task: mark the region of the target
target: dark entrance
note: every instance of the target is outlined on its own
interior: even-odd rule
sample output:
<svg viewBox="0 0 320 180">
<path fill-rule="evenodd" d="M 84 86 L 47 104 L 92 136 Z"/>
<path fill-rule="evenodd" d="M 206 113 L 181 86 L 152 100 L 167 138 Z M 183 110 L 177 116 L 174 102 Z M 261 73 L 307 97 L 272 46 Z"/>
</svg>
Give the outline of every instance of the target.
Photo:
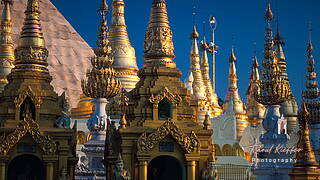
<svg viewBox="0 0 320 180">
<path fill-rule="evenodd" d="M 41 180 L 45 179 L 45 169 L 43 164 L 41 160 L 35 156 L 31 155 L 27 154 L 29 155 L 22 155 L 18 156 L 12 160 L 9 164 L 7 174 L 7 179 L 10 180 Z"/>
<path fill-rule="evenodd" d="M 149 163 L 148 168 L 148 180 L 185 180 L 185 178 L 186 178 L 184 165 L 177 159 L 171 156 L 160 156 L 155 158 Z"/>
</svg>

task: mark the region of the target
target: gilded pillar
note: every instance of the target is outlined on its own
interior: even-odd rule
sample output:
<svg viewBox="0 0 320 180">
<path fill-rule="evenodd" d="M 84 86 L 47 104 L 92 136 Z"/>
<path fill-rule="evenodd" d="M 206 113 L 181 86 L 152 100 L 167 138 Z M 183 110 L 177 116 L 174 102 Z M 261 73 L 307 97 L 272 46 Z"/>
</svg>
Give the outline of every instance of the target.
<svg viewBox="0 0 320 180">
<path fill-rule="evenodd" d="M 196 168 L 196 164 L 194 160 L 190 160 L 192 161 L 187 161 L 187 180 L 195 180 L 196 174 L 195 170 Z"/>
<path fill-rule="evenodd" d="M 187 180 L 196 180 L 196 177 L 200 175 L 198 173 L 197 175 L 196 168 L 196 162 L 198 162 L 200 158 L 200 154 L 196 153 L 197 154 L 185 154 L 187 163 Z"/>
<path fill-rule="evenodd" d="M 140 161 L 139 162 L 139 180 L 147 180 L 147 166 L 148 164 L 146 160 L 142 160 Z"/>
<path fill-rule="evenodd" d="M 138 167 L 139 165 L 138 169 L 139 175 L 138 173 L 139 180 L 147 180 L 147 171 L 148 161 L 150 160 L 150 156 L 146 154 L 143 155 L 139 154 L 137 158 L 138 160 Z"/>
<path fill-rule="evenodd" d="M 53 170 L 54 172 L 53 167 L 53 162 L 47 162 L 46 165 L 46 180 L 53 180 L 54 175 Z"/>
<path fill-rule="evenodd" d="M 6 167 L 7 157 L 2 156 L 1 158 L 0 156 L 0 180 L 5 180 L 6 178 Z"/>
</svg>

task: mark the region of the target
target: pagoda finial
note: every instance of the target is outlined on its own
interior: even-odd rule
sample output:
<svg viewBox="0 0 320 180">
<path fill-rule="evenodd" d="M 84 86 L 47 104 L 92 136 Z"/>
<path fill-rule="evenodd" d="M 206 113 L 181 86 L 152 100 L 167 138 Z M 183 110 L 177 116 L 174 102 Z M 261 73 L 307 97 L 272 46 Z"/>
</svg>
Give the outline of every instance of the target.
<svg viewBox="0 0 320 180">
<path fill-rule="evenodd" d="M 315 65 L 315 61 L 313 55 L 313 47 L 311 39 L 311 29 L 309 26 L 309 40 L 307 48 L 307 62 L 306 60 L 307 66 L 307 74 L 306 76 L 307 80 L 305 85 L 306 87 L 306 91 L 305 89 L 302 93 L 302 95 L 305 101 L 312 104 L 310 101 L 319 97 L 319 94 L 318 83 L 316 79 Z"/>
<path fill-rule="evenodd" d="M 268 0 L 268 3 L 266 11 L 264 17 L 267 22 L 268 22 L 272 21 L 274 17 L 273 13 L 271 9 L 271 5 L 270 0 Z"/>
<path fill-rule="evenodd" d="M 100 24 L 98 30 L 98 39 L 96 43 L 97 46 L 98 47 L 93 49 L 95 53 L 95 55 L 99 57 L 106 56 L 111 54 L 111 47 L 108 38 L 107 39 L 108 33 L 108 29 L 107 22 L 105 17 L 108 12 L 108 5 L 106 1 L 107 0 L 102 0 L 102 1 L 98 10 L 98 12 L 101 17 Z"/>
<path fill-rule="evenodd" d="M 256 87 L 258 84 L 260 80 L 259 69 L 259 65 L 258 60 L 255 54 L 257 53 L 254 53 L 254 55 L 252 59 L 251 73 L 250 74 L 249 85 L 247 91 L 247 113 L 249 121 L 251 125 L 251 126 L 255 127 L 259 124 L 260 124 L 263 118 L 265 110 L 264 106 L 256 101 L 254 98 L 255 90 L 256 92 Z"/>
<path fill-rule="evenodd" d="M 318 164 L 316 160 L 315 155 L 312 149 L 309 138 L 309 127 L 308 129 L 309 124 L 308 122 L 310 118 L 310 114 L 305 103 L 302 103 L 301 108 L 298 114 L 299 119 L 299 128 L 300 126 L 299 135 L 300 135 L 299 140 L 297 144 L 297 148 L 302 150 L 299 152 L 297 152 L 296 157 L 297 161 L 294 165 L 295 167 L 303 165 L 301 166 L 305 167 L 307 165 L 309 166 L 308 169 L 311 168 L 318 169 Z"/>
<path fill-rule="evenodd" d="M 102 0 L 102 2 L 98 11 L 101 16 L 101 19 L 99 27 L 99 35 L 97 43 L 98 47 L 94 49 L 95 53 L 95 56 L 91 58 L 92 69 L 87 72 L 87 79 L 81 81 L 83 93 L 87 96 L 93 98 L 107 98 L 105 99 L 112 98 L 120 92 L 120 82 L 116 77 L 114 69 L 111 66 L 113 62 L 112 51 L 107 35 L 107 23 L 105 17 L 108 11 L 106 0 Z"/>
<path fill-rule="evenodd" d="M 172 32 L 169 24 L 167 12 L 166 4 L 165 0 L 153 0 L 151 11 L 150 19 L 148 25 L 148 29 L 145 36 L 144 47 L 144 57 L 145 61 L 144 66 L 151 67 L 156 67 L 163 66 L 173 68 L 177 65 L 173 62 L 174 56 L 175 58 L 174 52 L 174 48 L 172 40 Z"/>
<path fill-rule="evenodd" d="M 232 62 L 236 62 L 236 57 L 234 53 L 234 48 L 232 47 L 230 56 L 229 57 L 229 62 L 231 63 Z"/>
<path fill-rule="evenodd" d="M 8 82 L 7 80 L 7 76 L 11 71 L 11 70 L 14 66 L 13 67 L 14 57 L 14 46 L 12 38 L 12 25 L 11 14 L 10 9 L 13 3 L 12 0 L 2 0 L 1 3 L 5 5 L 4 6 L 1 19 L 0 43 L 0 92 L 3 91 L 4 87 Z"/>
<path fill-rule="evenodd" d="M 209 62 L 207 52 L 209 48 L 209 46 L 206 41 L 206 40 L 205 36 L 201 42 L 201 44 L 200 49 L 202 50 L 201 63 L 201 69 L 203 80 L 206 90 L 206 96 L 209 101 L 212 105 L 218 105 L 218 102 L 216 97 L 214 96 L 212 86 L 210 79 L 209 70 Z"/>
<path fill-rule="evenodd" d="M 15 68 L 11 71 L 30 69 L 28 70 L 35 69 L 45 72 L 48 72 L 47 65 L 48 50 L 46 48 L 45 40 L 41 28 L 40 18 L 39 0 L 28 0 L 27 4 L 27 8 L 24 15 L 26 15 L 18 43 L 18 45 L 15 51 Z M 32 69 L 31 66 L 35 66 Z"/>
<path fill-rule="evenodd" d="M 192 46 L 190 52 L 190 71 L 193 75 L 194 80 L 192 85 L 193 89 L 194 98 L 197 100 L 202 99 L 206 99 L 206 90 L 204 84 L 201 70 L 200 65 L 200 59 L 198 45 L 197 40 L 199 36 L 199 35 L 196 29 L 196 26 L 193 26 L 193 30 L 191 34 L 192 44 Z"/>
</svg>

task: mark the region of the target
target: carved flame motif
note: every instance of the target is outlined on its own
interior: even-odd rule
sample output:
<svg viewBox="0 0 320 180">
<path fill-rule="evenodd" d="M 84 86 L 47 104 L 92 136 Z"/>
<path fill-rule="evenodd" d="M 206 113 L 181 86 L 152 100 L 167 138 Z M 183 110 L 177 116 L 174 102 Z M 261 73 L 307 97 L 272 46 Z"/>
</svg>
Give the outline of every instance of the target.
<svg viewBox="0 0 320 180">
<path fill-rule="evenodd" d="M 192 130 L 190 136 L 186 136 L 183 132 L 184 131 L 180 130 L 170 119 L 167 121 L 154 132 L 148 136 L 147 136 L 146 132 L 142 134 L 139 138 L 138 143 L 138 153 L 146 153 L 153 149 L 156 144 L 170 134 L 183 149 L 188 153 L 194 152 L 198 152 L 200 147 L 200 141 Z"/>
<path fill-rule="evenodd" d="M 45 154 L 54 154 L 56 151 L 57 147 L 55 143 L 53 142 L 49 136 L 45 136 L 41 135 L 40 131 L 39 126 L 31 117 L 31 114 L 25 114 L 25 118 L 21 121 L 18 124 L 14 132 L 8 135 L 3 134 L 0 138 L 0 155 L 7 155 L 10 150 L 11 150 L 28 132 L 34 140 L 41 148 Z"/>
<path fill-rule="evenodd" d="M 20 93 L 18 97 L 16 97 L 14 101 L 16 108 L 19 108 L 20 106 L 26 98 L 26 97 L 30 97 L 30 98 L 33 102 L 35 104 L 36 108 L 40 108 L 41 105 L 43 101 L 42 100 L 40 97 L 36 97 L 30 86 L 28 86 L 24 91 L 23 89 L 22 93 Z"/>
<path fill-rule="evenodd" d="M 168 88 L 165 87 L 159 94 L 155 96 L 153 94 L 149 99 L 149 101 L 154 104 L 155 107 L 157 107 L 160 101 L 164 99 L 165 98 L 167 98 L 171 103 L 175 104 L 179 104 L 182 100 L 182 99 L 179 95 L 175 95 L 170 92 L 169 92 Z"/>
</svg>

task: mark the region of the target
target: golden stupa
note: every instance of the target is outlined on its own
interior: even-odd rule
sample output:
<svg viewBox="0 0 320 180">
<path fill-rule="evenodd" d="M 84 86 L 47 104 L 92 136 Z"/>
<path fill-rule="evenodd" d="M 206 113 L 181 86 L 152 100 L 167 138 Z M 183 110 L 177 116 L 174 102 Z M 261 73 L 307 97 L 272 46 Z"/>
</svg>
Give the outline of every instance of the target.
<svg viewBox="0 0 320 180">
<path fill-rule="evenodd" d="M 49 51 L 46 47 L 45 39 L 42 33 L 40 17 L 40 4 L 38 0 L 28 0 L 25 15 L 24 23 L 15 53 L 14 67 L 8 77 L 8 82 L 0 96 L 0 179 L 45 179 L 49 180 L 58 179 L 61 177 L 73 177 L 76 160 L 75 148 L 76 142 L 76 127 L 70 129 L 65 121 L 64 127 L 58 127 L 56 123 L 58 119 L 65 118 L 62 113 L 63 108 L 67 107 L 66 104 L 60 104 L 57 102 L 67 102 L 59 97 L 50 83 L 52 79 L 49 73 L 47 60 Z M 3 2 L 7 8 L 13 2 L 8 0 Z"/>
<path fill-rule="evenodd" d="M 105 164 L 107 168 L 107 179 L 115 176 L 113 169 L 118 168 L 118 163 L 124 163 L 126 175 L 131 174 L 131 178 L 142 180 L 153 179 L 160 175 L 164 179 L 172 178 L 194 180 L 199 179 L 203 173 L 209 172 L 207 165 L 215 162 L 214 151 L 211 138 L 212 130 L 208 128 L 208 122 L 205 121 L 205 126 L 199 124 L 196 109 L 190 105 L 190 96 L 189 91 L 185 88 L 180 80 L 181 72 L 176 68 L 176 64 L 173 60 L 175 56 L 173 52 L 174 48 L 172 40 L 172 33 L 168 20 L 166 4 L 165 0 L 153 0 L 150 17 L 144 43 L 144 66 L 139 71 L 138 75 L 140 79 L 135 88 L 128 93 L 123 92 L 122 95 L 123 114 L 120 123 L 120 130 L 114 131 L 111 125 L 107 133 L 105 157 Z M 122 158 L 118 158 L 118 153 L 122 154 Z M 162 166 L 164 162 L 167 166 Z"/>
</svg>

